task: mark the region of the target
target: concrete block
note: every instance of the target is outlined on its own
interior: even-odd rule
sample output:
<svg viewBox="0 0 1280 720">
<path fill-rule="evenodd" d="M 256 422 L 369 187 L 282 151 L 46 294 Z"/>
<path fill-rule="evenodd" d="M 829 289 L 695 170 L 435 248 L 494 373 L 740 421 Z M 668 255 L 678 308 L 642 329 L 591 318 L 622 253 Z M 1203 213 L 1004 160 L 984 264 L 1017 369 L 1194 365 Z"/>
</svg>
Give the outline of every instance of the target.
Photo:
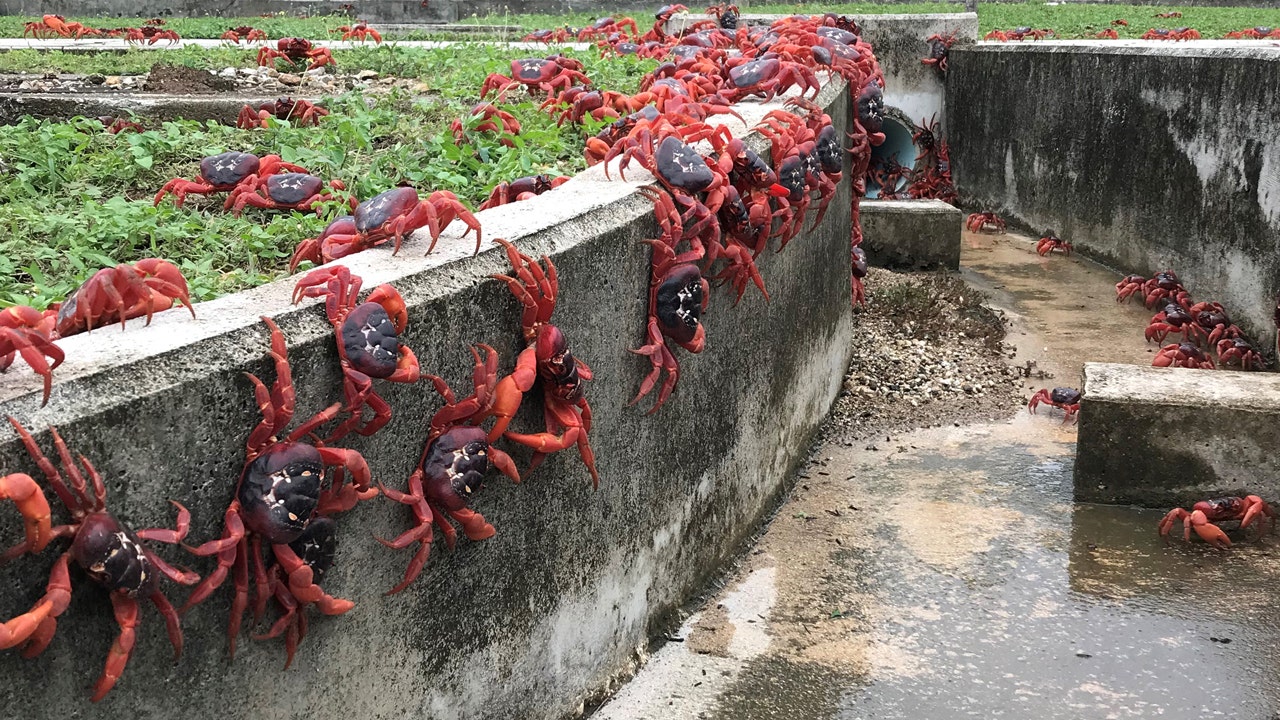
<svg viewBox="0 0 1280 720">
<path fill-rule="evenodd" d="M 498 532 L 483 543 L 461 540 L 452 552 L 438 539 L 422 577 L 399 596 L 383 595 L 402 576 L 413 552 L 393 552 L 376 543 L 409 527 L 407 508 L 379 498 L 339 517 L 341 545 L 325 589 L 357 603 L 344 617 L 311 617 L 310 632 L 287 673 L 281 642 L 251 640 L 267 626 L 247 624 L 233 663 L 227 659 L 226 626 L 231 593 L 224 589 L 184 617 L 185 655 L 175 666 L 159 616 L 144 608 L 135 653 L 117 688 L 96 707 L 87 698 L 116 632 L 106 595 L 73 570 L 74 597 L 47 652 L 28 661 L 15 652 L 0 652 L 0 706 L 6 719 L 91 716 L 100 720 L 161 720 L 174 714 L 230 720 L 271 717 L 341 720 L 353 717 L 556 720 L 578 714 L 634 665 L 636 653 L 749 536 L 780 496 L 840 388 L 852 338 L 848 257 L 850 182 L 841 183 L 823 224 L 759 263 L 772 300 L 751 292 L 736 307 L 726 289 L 715 289 L 706 315 L 707 349 L 695 356 L 680 350 L 681 380 L 669 402 L 653 417 L 628 405 L 650 363 L 628 351 L 643 342 L 649 285 L 649 249 L 639 241 L 658 232 L 651 203 L 636 190 L 654 179 L 638 168 L 610 183 L 598 165 L 543 196 L 478 213 L 486 241 L 480 253 L 455 223 L 428 257 L 425 230 L 408 239 L 396 257 L 387 245 L 343 259 L 368 287 L 390 281 L 408 305 L 407 342 L 424 368 L 461 391 L 470 377 L 470 344 L 485 342 L 500 350 L 505 373 L 522 347 L 519 302 L 490 274 L 509 270 L 505 254 L 488 239 L 505 236 L 533 256 L 549 253 L 559 268 L 559 301 L 553 319 L 596 375 L 586 391 L 595 415 L 591 438 L 602 480 L 596 492 L 575 451 L 556 453 L 518 485 L 493 477 L 474 502 Z M 67 338 L 48 407 L 39 407 L 39 380 L 23 367 L 10 368 L 0 389 L 0 415 L 15 415 L 47 450 L 54 424 L 74 449 L 89 457 L 106 479 L 110 510 L 135 528 L 171 522 L 170 498 L 193 511 L 191 543 L 215 538 L 244 461 L 244 439 L 259 419 L 245 371 L 273 379 L 261 314 L 274 316 L 288 339 L 300 420 L 342 397 L 334 335 L 317 300 L 290 306 L 294 277 L 196 306 L 197 320 L 180 311 Z M 364 454 L 376 480 L 402 489 L 422 450 L 426 420 L 440 405 L 429 386 L 377 383 L 395 416 L 377 436 L 343 441 Z M 33 605 L 65 540 L 44 553 L 6 565 L 0 573 L 0 608 L 7 617 Z M 842 132 L 852 129 L 848 90 L 837 80 L 824 88 L 818 100 Z M 11 431 L 0 431 L 0 470 L 38 473 Z M 512 426 L 520 431 L 542 430 L 541 400 L 531 392 Z M 166 546 L 160 554 L 206 574 L 213 565 Z M 10 542 L 22 534 L 15 512 L 0 512 L 0 537 Z M 779 104 L 746 103 L 739 110 L 752 125 Z M 524 471 L 530 453 L 502 442 Z M 179 603 L 186 593 L 166 584 Z"/>
<path fill-rule="evenodd" d="M 236 95 L 228 93 L 206 96 L 180 96 L 133 93 L 0 93 L 0 124 L 13 124 L 26 114 L 38 119 L 65 120 L 75 116 L 96 117 L 104 115 L 126 117 L 131 113 L 144 118 L 166 121 L 180 119 L 203 121 L 212 120 L 222 124 L 234 125 L 242 108 L 246 103 L 255 107 L 268 102 L 275 102 L 279 95 Z M 323 97 L 294 95 L 294 99 L 321 102 Z"/>
<path fill-rule="evenodd" d="M 1272 500 L 1280 496 L 1280 376 L 1268 373 L 1157 368 L 1107 363 L 1085 363 L 1074 481 L 1076 501 L 1119 503 L 1165 508 L 1223 495 L 1258 494 Z"/>
<path fill-rule="evenodd" d="M 1280 130 L 1280 49 L 1275 43 L 1240 41 L 1058 41 L 984 44 L 952 48 L 947 93 L 950 158 L 957 190 L 976 209 L 992 209 L 1014 224 L 1040 231 L 1051 228 L 1078 250 L 1124 272 L 1147 274 L 1166 269 L 1176 270 L 1194 297 L 1222 301 L 1236 322 L 1254 337 L 1270 338 L 1274 303 L 1280 282 Z"/>
<path fill-rule="evenodd" d="M 863 200 L 860 205 L 860 217 L 863 229 L 863 248 L 870 264 L 880 267 L 917 269 L 934 268 L 959 269 L 963 217 L 960 210 L 940 200 L 899 200 L 893 201 Z"/>
</svg>

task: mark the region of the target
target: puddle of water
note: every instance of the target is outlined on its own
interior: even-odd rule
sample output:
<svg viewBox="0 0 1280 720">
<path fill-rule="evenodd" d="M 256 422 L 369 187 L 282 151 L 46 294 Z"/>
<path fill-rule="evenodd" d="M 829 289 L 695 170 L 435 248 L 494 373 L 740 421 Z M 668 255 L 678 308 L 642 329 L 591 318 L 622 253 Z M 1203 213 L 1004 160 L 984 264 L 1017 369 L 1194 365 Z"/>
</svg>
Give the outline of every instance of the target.
<svg viewBox="0 0 1280 720">
<path fill-rule="evenodd" d="M 1017 347 L 1016 365 L 1032 359 L 1039 368 L 1054 373 L 1054 379 L 1032 384 L 1038 387 L 1079 386 L 1083 362 L 1113 362 L 1149 365 L 1157 346 L 1144 340 L 1144 331 L 1155 311 L 1148 310 L 1135 300 L 1122 304 L 1115 303 L 1114 285 L 1123 275 L 1081 257 L 1055 254 L 1042 258 L 1035 253 L 1034 240 L 1018 235 L 979 235 L 964 232 L 961 259 L 964 280 L 992 295 L 996 304 L 1010 313 L 1015 324 L 1006 340 Z"/>
<path fill-rule="evenodd" d="M 1271 598 L 1280 564 L 1268 546 L 1247 544 L 1234 553 L 1219 553 L 1202 544 L 1163 546 L 1155 530 L 1160 513 L 1126 508 L 1071 505 L 1071 462 L 1020 442 L 1016 423 L 965 441 L 966 431 L 951 431 L 947 442 L 926 433 L 906 437 L 918 448 L 887 463 L 864 459 L 854 469 L 877 473 L 866 493 L 882 497 L 892 511 L 877 515 L 872 532 L 882 542 L 849 557 L 860 583 L 873 587 L 880 621 L 871 631 L 870 676 L 849 684 L 834 718 L 1042 717 L 1046 718 L 1217 717 L 1267 718 L 1280 707 L 1280 689 L 1273 672 L 1280 632 Z M 940 493 L 958 498 L 947 517 L 917 512 L 916 498 Z M 935 555 L 946 534 L 973 528 L 980 541 L 951 539 L 943 562 Z M 924 553 L 912 537 L 941 533 Z"/>
</svg>

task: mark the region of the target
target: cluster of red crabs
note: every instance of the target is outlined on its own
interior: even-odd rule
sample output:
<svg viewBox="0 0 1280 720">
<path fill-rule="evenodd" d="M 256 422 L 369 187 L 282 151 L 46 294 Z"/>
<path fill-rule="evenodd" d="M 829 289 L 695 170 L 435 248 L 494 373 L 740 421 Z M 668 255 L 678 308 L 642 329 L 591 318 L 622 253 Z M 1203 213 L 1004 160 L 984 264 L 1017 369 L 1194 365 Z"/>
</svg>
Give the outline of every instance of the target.
<svg viewBox="0 0 1280 720">
<path fill-rule="evenodd" d="M 61 471 L 14 418 L 9 420 L 70 518 L 55 527 L 47 497 L 37 480 L 21 472 L 0 477 L 0 499 L 12 500 L 24 518 L 25 541 L 2 554 L 4 561 L 41 552 L 60 538 L 71 542 L 55 564 L 44 594 L 27 612 L 0 625 L 0 649 L 17 647 L 29 658 L 47 648 L 71 597 L 70 561 L 108 591 L 120 632 L 92 694 L 95 702 L 112 690 L 134 647 L 140 596 L 152 602 L 164 617 L 175 652 L 182 652 L 180 618 L 231 580 L 230 650 L 233 654 L 246 610 L 258 623 L 274 602 L 275 620 L 259 638 L 283 638 L 288 665 L 307 631 L 307 609 L 338 616 L 355 606 L 320 587 L 338 546 L 336 516 L 380 494 L 411 509 L 410 529 L 383 544 L 395 549 L 417 548 L 395 593 L 412 584 L 427 563 L 436 527 L 452 547 L 459 527 L 473 542 L 493 536 L 496 529 L 470 504 L 492 468 L 518 482 L 516 464 L 494 444 L 503 439 L 534 450 L 528 473 L 548 454 L 576 446 L 595 487 L 599 479 L 588 438 L 592 418 L 585 392 L 592 370 L 570 352 L 567 337 L 552 321 L 558 294 L 558 270 L 548 257 L 536 261 L 501 239 L 512 272 L 492 277 L 507 286 L 523 308 L 520 331 L 525 344 L 510 374 L 501 375 L 496 350 L 476 344 L 470 394 L 460 398 L 440 377 L 423 373 L 414 353 L 401 341 L 410 314 L 397 290 L 382 284 L 360 302 L 361 279 L 335 259 L 393 241 L 394 253 L 411 232 L 427 227 L 433 248 L 442 228 L 460 218 L 480 243 L 480 223 L 453 194 L 397 187 L 358 203 L 317 237 L 301 242 L 292 261 L 320 264 L 296 283 L 293 302 L 318 297 L 334 330 L 344 398 L 294 426 L 295 395 L 285 337 L 267 316 L 274 381 L 246 376 L 262 418 L 248 434 L 244 466 L 231 495 L 220 536 L 195 547 L 185 544 L 191 515 L 178 503 L 176 528 L 132 530 L 107 510 L 105 482 L 85 456 L 73 456 L 56 429 L 49 428 Z M 740 300 L 749 283 L 768 296 L 755 262 L 774 239 L 779 250 L 822 215 L 835 194 L 847 153 L 853 155 L 853 300 L 861 302 L 866 265 L 856 215 L 872 144 L 879 142 L 882 76 L 873 53 L 851 20 L 833 15 L 789 18 L 766 27 L 729 30 L 722 26 L 737 8 L 712 8 L 720 21 L 695 25 L 680 35 L 665 32 L 666 20 L 683 6 L 667 6 L 647 35 L 634 39 L 622 29 L 635 23 L 607 22 L 599 44 L 608 55 L 646 51 L 666 58 L 633 97 L 594 88 L 575 61 L 558 55 L 512 62 L 511 76 L 491 75 L 480 95 L 524 92 L 544 100 L 544 109 L 568 123 L 590 116 L 613 120 L 586 147 L 589 163 L 614 163 L 619 176 L 634 164 L 649 170 L 655 183 L 640 190 L 654 205 L 660 236 L 646 241 L 653 249 L 645 344 L 634 351 L 652 362 L 633 404 L 655 389 L 666 371 L 651 414 L 669 398 L 680 372 L 672 345 L 701 352 L 706 334 L 700 320 L 709 300 L 711 279 L 730 285 Z M 0 347 L 6 367 L 18 353 L 43 378 L 47 403 L 52 371 L 64 358 L 54 341 L 73 332 L 168 310 L 176 301 L 190 307 L 186 282 L 172 263 L 151 259 L 101 270 L 64 301 L 44 312 L 21 306 L 0 312 Z M 308 210 L 343 189 L 278 158 L 231 151 L 202 159 L 196 179 L 175 178 L 157 193 L 156 204 L 171 194 L 178 205 L 190 194 L 228 193 L 224 207 Z M 429 382 L 443 404 L 431 418 L 419 462 L 402 490 L 375 483 L 360 452 L 335 446 L 349 435 L 372 436 L 388 423 L 393 410 L 376 389 L 378 379 L 399 383 Z M 769 148 L 758 154 L 711 118 L 736 114 L 732 104 L 753 96 L 768 100 L 794 87 L 800 91 L 755 127 Z M 819 70 L 844 77 L 858 107 L 849 148 L 827 115 L 805 94 L 819 90 Z M 454 131 L 519 133 L 514 118 L 489 102 L 480 104 Z M 536 175 L 499 184 L 484 207 L 526 200 L 562 182 Z M 144 542 L 182 544 L 193 556 L 214 558 L 216 566 L 205 576 L 168 563 Z M 540 389 L 544 407 L 542 432 L 520 433 L 508 429 L 526 394 Z M 176 610 L 159 587 L 162 576 L 195 589 Z M 705 158 L 690 145 L 706 139 L 713 153 Z"/>
<path fill-rule="evenodd" d="M 24 26 L 24 37 L 46 38 L 55 37 L 81 39 L 85 37 L 122 37 L 130 43 L 143 43 L 154 45 L 162 40 L 175 44 L 182 38 L 173 30 L 162 28 L 166 21 L 161 18 L 153 18 L 146 21 L 142 27 L 96 28 L 90 27 L 77 22 L 68 22 L 64 16 L 46 13 L 39 22 L 27 22 Z"/>
</svg>

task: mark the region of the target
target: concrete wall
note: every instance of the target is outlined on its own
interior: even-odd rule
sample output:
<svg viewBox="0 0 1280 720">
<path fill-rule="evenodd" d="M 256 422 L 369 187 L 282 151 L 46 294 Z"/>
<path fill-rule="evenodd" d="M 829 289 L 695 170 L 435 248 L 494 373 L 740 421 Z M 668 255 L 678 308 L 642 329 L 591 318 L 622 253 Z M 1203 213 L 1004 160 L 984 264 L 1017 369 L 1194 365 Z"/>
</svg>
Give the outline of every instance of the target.
<svg viewBox="0 0 1280 720">
<path fill-rule="evenodd" d="M 859 207 L 864 239 L 861 247 L 866 251 L 868 262 L 873 266 L 903 269 L 926 269 L 941 268 L 959 271 L 963 217 L 958 209 L 940 200 L 906 200 L 898 201 L 864 200 Z"/>
<path fill-rule="evenodd" d="M 383 595 L 402 575 L 412 553 L 381 548 L 372 534 L 390 537 L 408 527 L 408 509 L 380 497 L 341 517 L 342 547 L 325 588 L 358 604 L 346 617 L 315 617 L 293 668 L 282 674 L 282 644 L 243 638 L 234 663 L 226 661 L 227 592 L 220 592 L 186 617 L 186 654 L 175 668 L 157 613 L 144 609 L 137 651 L 114 693 L 91 710 L 87 698 L 115 633 L 105 595 L 74 570 L 75 597 L 48 652 L 33 661 L 0 651 L 0 716 L 16 718 L 75 717 L 169 720 L 177 707 L 197 718 L 557 718 L 572 715 L 624 673 L 661 624 L 719 566 L 771 506 L 839 390 L 851 339 L 848 183 L 843 183 L 822 226 L 761 259 L 772 302 L 752 292 L 735 308 L 725 290 L 715 290 L 706 316 L 707 348 L 697 357 L 678 350 L 684 373 L 676 393 L 655 417 L 627 406 L 649 364 L 627 351 L 642 342 L 648 288 L 649 249 L 638 241 L 657 232 L 650 203 L 634 190 L 647 176 L 638 169 L 628 183 L 604 181 L 597 167 L 546 196 L 479 214 L 487 237 L 512 237 L 529 254 L 549 253 L 559 266 L 561 298 L 554 320 L 570 336 L 573 351 L 596 370 L 588 394 L 595 412 L 592 438 L 602 479 L 597 493 L 574 451 L 557 454 L 519 485 L 493 477 L 475 504 L 497 528 L 497 537 L 449 552 L 439 540 L 424 575 L 399 597 Z M 170 497 L 193 511 L 192 542 L 214 538 L 243 461 L 245 436 L 259 418 L 243 370 L 271 379 L 262 313 L 275 316 L 289 340 L 300 418 L 340 398 L 340 380 L 332 333 L 319 306 L 289 307 L 289 280 L 197 305 L 198 321 L 178 311 L 163 313 L 150 327 L 104 328 L 60 343 L 67 353 L 48 406 L 40 409 L 36 378 L 17 368 L 4 377 L 0 413 L 16 415 L 48 449 L 51 423 L 106 476 L 111 509 L 135 528 L 171 522 Z M 409 304 L 408 341 L 425 369 L 463 390 L 470 373 L 469 343 L 487 342 L 501 350 L 506 371 L 519 347 L 519 306 L 505 287 L 486 275 L 509 270 L 504 254 L 488 243 L 478 258 L 454 226 L 429 258 L 420 232 L 393 259 L 387 246 L 347 259 L 366 286 L 393 281 Z M 369 460 L 376 480 L 401 488 L 421 452 L 425 420 L 439 405 L 428 387 L 379 384 L 395 411 L 394 421 L 375 437 L 350 442 Z M 23 558 L 0 571 L 0 611 L 10 617 L 39 597 L 60 542 L 38 558 Z M 0 469 L 36 472 L 12 433 L 0 431 Z M 839 127 L 849 127 L 848 94 L 835 83 L 820 96 Z M 531 395 L 514 426 L 540 430 L 540 402 Z M 0 510 L 0 538 L 21 536 L 14 512 Z M 163 555 L 207 573 L 211 565 L 168 549 Z M 743 106 L 749 121 L 773 106 Z M 512 450 L 522 469 L 529 453 Z M 187 594 L 168 585 L 175 602 Z"/>
<path fill-rule="evenodd" d="M 1268 373 L 1156 368 L 1104 363 L 1085 363 L 1074 478 L 1076 501 L 1131 504 L 1163 508 L 1176 506 L 1189 507 L 1198 500 L 1229 495 L 1257 494 L 1267 499 L 1280 497 L 1280 463 L 1275 450 L 1280 444 L 1280 376 Z"/>
<path fill-rule="evenodd" d="M 1280 49 L 1273 44 L 1128 42 L 989 44 L 953 49 L 947 94 L 953 175 L 961 196 L 974 208 L 989 208 L 1032 230 L 1053 229 L 1081 250 L 1127 272 L 1148 273 L 1168 268 L 1176 270 L 1195 297 L 1222 301 L 1239 324 L 1265 344 L 1271 337 L 1275 293 L 1280 289 L 1280 142 Z"/>
</svg>

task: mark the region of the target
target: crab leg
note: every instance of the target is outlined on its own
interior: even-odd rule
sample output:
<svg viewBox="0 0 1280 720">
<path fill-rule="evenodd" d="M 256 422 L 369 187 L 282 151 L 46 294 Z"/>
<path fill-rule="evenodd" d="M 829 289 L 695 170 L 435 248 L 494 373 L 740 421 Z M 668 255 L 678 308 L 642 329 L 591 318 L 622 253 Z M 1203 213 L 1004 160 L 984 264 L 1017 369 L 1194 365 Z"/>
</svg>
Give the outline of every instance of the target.
<svg viewBox="0 0 1280 720">
<path fill-rule="evenodd" d="M 138 622 L 138 606 L 135 599 L 112 592 L 110 596 L 116 621 L 120 628 L 120 633 L 109 652 L 103 671 L 95 686 L 91 701 L 98 702 L 111 690 L 124 670 L 135 644 L 135 632 Z"/>
<path fill-rule="evenodd" d="M 57 626 L 57 619 L 68 607 L 71 595 L 71 586 L 68 568 L 70 553 L 69 551 L 59 557 L 50 574 L 50 578 L 46 586 L 46 591 L 40 602 L 47 601 L 52 605 L 47 615 L 29 636 L 22 654 L 23 658 L 33 658 L 45 650 L 55 634 Z M 0 648 L 6 647 L 1 642 Z"/>
<path fill-rule="evenodd" d="M 27 550 L 33 553 L 38 553 L 46 547 L 52 538 L 51 511 L 44 493 L 30 476 L 19 473 L 0 477 L 0 500 L 7 499 L 12 500 L 23 517 Z"/>
</svg>

